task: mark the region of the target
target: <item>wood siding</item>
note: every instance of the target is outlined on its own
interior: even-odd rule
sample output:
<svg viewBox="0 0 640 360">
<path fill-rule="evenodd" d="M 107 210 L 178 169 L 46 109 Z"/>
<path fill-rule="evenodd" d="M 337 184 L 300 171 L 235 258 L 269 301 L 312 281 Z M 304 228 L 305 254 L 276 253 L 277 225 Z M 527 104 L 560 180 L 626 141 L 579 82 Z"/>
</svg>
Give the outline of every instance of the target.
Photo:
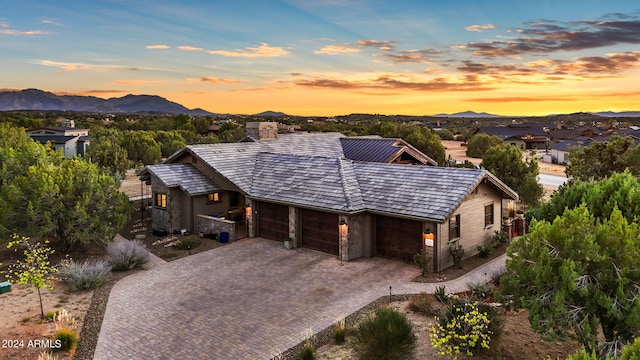
<svg viewBox="0 0 640 360">
<path fill-rule="evenodd" d="M 490 244 L 495 231 L 500 230 L 501 222 L 501 203 L 502 199 L 500 194 L 492 187 L 485 184 L 480 184 L 475 191 L 470 194 L 466 198 L 451 216 L 460 215 L 460 233 L 459 242 L 465 250 L 464 259 L 476 255 L 478 246 Z M 453 262 L 449 253 L 449 224 L 448 219 L 439 226 L 438 248 L 435 250 L 439 253 L 438 258 L 438 267 L 437 271 L 441 271 L 453 265 Z M 485 219 L 484 215 L 485 205 L 494 203 L 494 224 L 485 227 Z"/>
</svg>

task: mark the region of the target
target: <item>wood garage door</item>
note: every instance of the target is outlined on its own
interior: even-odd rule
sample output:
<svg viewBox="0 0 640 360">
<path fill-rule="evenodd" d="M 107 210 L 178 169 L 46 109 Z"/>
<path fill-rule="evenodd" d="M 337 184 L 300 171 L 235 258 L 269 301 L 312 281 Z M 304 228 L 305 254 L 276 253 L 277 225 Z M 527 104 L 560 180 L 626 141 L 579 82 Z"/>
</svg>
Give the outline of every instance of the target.
<svg viewBox="0 0 640 360">
<path fill-rule="evenodd" d="M 418 221 L 384 216 L 376 216 L 375 221 L 376 255 L 379 256 L 400 259 L 406 261 L 412 261 L 414 255 L 421 250 L 422 234 L 422 223 Z"/>
<path fill-rule="evenodd" d="M 289 213 L 288 206 L 273 203 L 259 202 L 257 207 L 258 211 L 258 236 L 274 240 L 280 241 L 289 236 Z"/>
<path fill-rule="evenodd" d="M 302 246 L 310 248 L 335 255 L 339 255 L 339 243 L 338 214 L 329 213 L 306 209 L 300 209 L 301 225 L 301 232 Z"/>
</svg>

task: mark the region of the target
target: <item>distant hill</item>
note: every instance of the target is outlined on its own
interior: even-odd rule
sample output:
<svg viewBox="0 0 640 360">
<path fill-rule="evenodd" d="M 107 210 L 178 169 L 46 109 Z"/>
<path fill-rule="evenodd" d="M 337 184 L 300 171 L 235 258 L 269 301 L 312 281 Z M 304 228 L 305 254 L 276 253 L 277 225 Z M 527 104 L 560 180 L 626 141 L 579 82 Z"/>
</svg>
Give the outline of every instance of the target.
<svg viewBox="0 0 640 360">
<path fill-rule="evenodd" d="M 256 114 L 253 116 L 260 117 L 282 117 L 287 116 L 287 114 L 280 112 L 269 111 L 265 111 L 258 114 Z"/>
<path fill-rule="evenodd" d="M 478 113 L 471 111 L 464 111 L 466 112 L 461 112 L 450 114 L 438 114 L 433 116 L 438 117 L 460 118 L 497 118 L 501 117 L 501 116 L 484 112 Z"/>
<path fill-rule="evenodd" d="M 120 98 L 104 99 L 92 96 L 59 95 L 36 89 L 24 89 L 26 90 L 0 92 L 0 111 L 25 110 L 96 112 L 101 113 L 137 113 L 141 112 L 171 114 L 210 115 L 213 114 L 201 109 L 195 109 L 191 110 L 179 104 L 156 95 L 134 95 L 130 94 Z"/>
<path fill-rule="evenodd" d="M 600 112 L 594 113 L 593 114 L 604 117 L 640 117 L 640 112 L 636 111 L 632 112 L 617 112 L 608 111 L 604 112 Z"/>
</svg>

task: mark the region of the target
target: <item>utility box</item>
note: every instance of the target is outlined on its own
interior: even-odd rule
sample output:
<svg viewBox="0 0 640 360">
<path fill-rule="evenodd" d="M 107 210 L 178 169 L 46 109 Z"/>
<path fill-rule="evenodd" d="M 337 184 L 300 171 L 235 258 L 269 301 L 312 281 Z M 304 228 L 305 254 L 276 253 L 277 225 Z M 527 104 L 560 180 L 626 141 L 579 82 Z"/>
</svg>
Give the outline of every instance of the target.
<svg viewBox="0 0 640 360">
<path fill-rule="evenodd" d="M 0 294 L 8 292 L 12 291 L 11 290 L 11 283 L 9 282 L 0 282 Z"/>
</svg>

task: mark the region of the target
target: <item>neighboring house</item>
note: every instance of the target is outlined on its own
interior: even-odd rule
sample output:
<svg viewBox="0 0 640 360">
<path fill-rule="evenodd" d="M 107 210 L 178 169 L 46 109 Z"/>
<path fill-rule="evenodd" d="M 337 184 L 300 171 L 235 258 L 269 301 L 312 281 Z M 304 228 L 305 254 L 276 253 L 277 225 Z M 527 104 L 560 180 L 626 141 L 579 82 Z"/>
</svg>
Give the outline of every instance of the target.
<svg viewBox="0 0 640 360">
<path fill-rule="evenodd" d="M 27 130 L 26 132 L 33 140 L 41 143 L 42 144 L 50 143 L 53 145 L 54 149 L 62 151 L 65 157 L 72 157 L 76 155 L 84 156 L 90 144 L 90 138 L 88 135 L 88 129 L 82 129 L 73 127 L 61 126 L 53 126 Z"/>
<path fill-rule="evenodd" d="M 569 157 L 570 151 L 573 147 L 584 146 L 589 146 L 592 142 L 589 140 L 564 140 L 554 144 L 551 148 L 551 162 L 559 164 L 566 165 L 570 164 L 570 160 Z"/>
<path fill-rule="evenodd" d="M 531 123 L 527 123 L 523 124 L 511 124 L 507 126 L 499 126 L 479 127 L 475 133 L 481 133 L 489 135 L 497 136 L 506 144 L 516 146 L 521 149 L 528 150 L 536 149 L 543 150 L 548 149 L 549 143 L 549 126 L 547 125 Z"/>
<path fill-rule="evenodd" d="M 162 164 L 147 166 L 141 173 L 141 180 L 151 183 L 153 193 L 152 228 L 166 231 L 181 229 L 203 234 L 229 232 L 233 241 L 236 226 L 246 226 L 246 234 L 280 241 L 288 237 L 293 239 L 296 247 L 306 247 L 337 255 L 342 261 L 364 257 L 383 256 L 408 261 L 424 247 L 433 257 L 433 271 L 441 271 L 453 264 L 449 254 L 449 245 L 459 242 L 466 250 L 465 257 L 474 256 L 478 245 L 489 245 L 495 231 L 500 230 L 503 199 L 518 200 L 518 195 L 489 172 L 478 169 L 464 169 L 402 164 L 397 163 L 431 164 L 433 160 L 398 139 L 364 138 L 348 138 L 336 133 L 279 135 L 275 140 L 238 143 L 195 145 L 188 146 L 173 154 Z M 357 150 L 359 146 L 372 152 L 363 160 L 355 159 L 355 154 L 367 154 Z M 433 241 L 423 234 L 429 232 L 435 235 Z M 404 161 L 410 158 L 423 161 Z"/>
</svg>

